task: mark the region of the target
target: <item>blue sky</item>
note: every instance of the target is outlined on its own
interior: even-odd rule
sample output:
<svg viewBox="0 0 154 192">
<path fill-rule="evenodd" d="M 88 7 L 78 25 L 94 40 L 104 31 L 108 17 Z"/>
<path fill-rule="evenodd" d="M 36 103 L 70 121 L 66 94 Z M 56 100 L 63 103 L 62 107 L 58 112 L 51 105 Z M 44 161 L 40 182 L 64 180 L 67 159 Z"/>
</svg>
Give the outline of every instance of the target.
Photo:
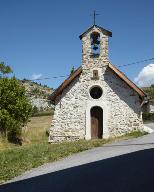
<svg viewBox="0 0 154 192">
<path fill-rule="evenodd" d="M 69 74 L 70 70 L 72 66 L 78 67 L 81 63 L 81 42 L 78 36 L 93 24 L 90 14 L 94 9 L 100 14 L 95 23 L 113 32 L 113 37 L 109 39 L 109 58 L 111 62 L 117 66 L 137 61 L 154 57 L 154 0 L 69 0 L 0 0 L 0 61 L 3 61 L 12 67 L 17 78 L 25 78 L 30 79 L 36 75 L 42 74 L 42 78 Z M 154 60 L 150 62 L 146 62 L 126 67 L 120 68 L 132 81 L 138 76 L 139 72 L 142 72 L 148 64 L 154 63 Z M 65 78 L 57 78 L 59 79 L 54 79 L 39 81 L 40 82 L 54 88 L 58 86 Z M 151 75 L 154 77 L 154 67 L 150 67 L 153 71 Z"/>
</svg>

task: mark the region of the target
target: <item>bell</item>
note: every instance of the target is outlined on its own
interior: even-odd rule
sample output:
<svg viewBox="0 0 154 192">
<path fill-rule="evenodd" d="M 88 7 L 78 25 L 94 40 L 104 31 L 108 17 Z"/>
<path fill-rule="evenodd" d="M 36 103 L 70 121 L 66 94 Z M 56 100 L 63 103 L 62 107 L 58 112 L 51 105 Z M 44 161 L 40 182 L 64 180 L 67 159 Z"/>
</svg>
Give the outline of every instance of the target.
<svg viewBox="0 0 154 192">
<path fill-rule="evenodd" d="M 98 48 L 99 47 L 95 44 L 94 43 L 93 49 L 96 51 Z"/>
<path fill-rule="evenodd" d="M 99 42 L 101 41 L 97 40 L 96 39 L 95 44 L 99 45 L 101 43 Z"/>
</svg>

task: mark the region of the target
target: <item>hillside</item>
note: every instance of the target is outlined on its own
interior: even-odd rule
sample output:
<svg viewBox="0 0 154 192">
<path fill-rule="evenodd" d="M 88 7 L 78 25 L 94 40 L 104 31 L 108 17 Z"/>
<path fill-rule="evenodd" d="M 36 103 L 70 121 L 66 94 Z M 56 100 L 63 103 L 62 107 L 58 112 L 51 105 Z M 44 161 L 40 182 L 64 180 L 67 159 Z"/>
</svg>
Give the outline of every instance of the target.
<svg viewBox="0 0 154 192">
<path fill-rule="evenodd" d="M 43 85 L 40 83 L 39 85 L 37 82 L 33 82 L 29 80 L 23 79 L 25 80 L 20 80 L 20 81 L 25 88 L 26 89 L 26 93 L 28 97 L 33 97 L 38 98 L 47 99 L 49 95 L 53 92 L 53 89 L 48 87 L 49 86 Z"/>
<path fill-rule="evenodd" d="M 43 85 L 40 83 L 39 85 L 37 82 L 33 82 L 29 80 L 25 79 L 22 80 L 20 80 L 21 84 L 25 87 L 26 93 L 26 94 L 29 98 L 31 102 L 33 107 L 35 106 L 35 108 L 36 108 L 40 111 L 46 111 L 52 108 L 53 108 L 53 107 L 48 100 L 49 95 L 54 91 L 53 89 L 48 87 L 49 86 Z"/>
</svg>

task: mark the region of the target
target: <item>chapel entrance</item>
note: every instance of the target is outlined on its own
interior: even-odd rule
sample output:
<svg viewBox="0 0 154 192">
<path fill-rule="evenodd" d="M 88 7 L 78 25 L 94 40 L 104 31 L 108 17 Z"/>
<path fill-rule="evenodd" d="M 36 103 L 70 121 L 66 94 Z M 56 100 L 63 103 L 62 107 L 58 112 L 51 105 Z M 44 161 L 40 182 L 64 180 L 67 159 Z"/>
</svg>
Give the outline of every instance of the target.
<svg viewBox="0 0 154 192">
<path fill-rule="evenodd" d="M 103 134 L 103 111 L 101 107 L 96 106 L 92 108 L 91 111 L 91 139 L 101 139 Z"/>
</svg>

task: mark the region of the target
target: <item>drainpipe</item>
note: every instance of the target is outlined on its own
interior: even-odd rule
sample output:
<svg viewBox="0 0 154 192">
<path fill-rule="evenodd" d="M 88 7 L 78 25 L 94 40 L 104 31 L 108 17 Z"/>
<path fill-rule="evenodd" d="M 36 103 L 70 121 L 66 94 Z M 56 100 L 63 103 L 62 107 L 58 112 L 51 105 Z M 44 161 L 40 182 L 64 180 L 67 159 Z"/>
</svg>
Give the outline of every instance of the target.
<svg viewBox="0 0 154 192">
<path fill-rule="evenodd" d="M 147 96 L 145 96 L 141 104 L 141 107 L 145 104 L 149 102 L 149 100 Z"/>
</svg>

